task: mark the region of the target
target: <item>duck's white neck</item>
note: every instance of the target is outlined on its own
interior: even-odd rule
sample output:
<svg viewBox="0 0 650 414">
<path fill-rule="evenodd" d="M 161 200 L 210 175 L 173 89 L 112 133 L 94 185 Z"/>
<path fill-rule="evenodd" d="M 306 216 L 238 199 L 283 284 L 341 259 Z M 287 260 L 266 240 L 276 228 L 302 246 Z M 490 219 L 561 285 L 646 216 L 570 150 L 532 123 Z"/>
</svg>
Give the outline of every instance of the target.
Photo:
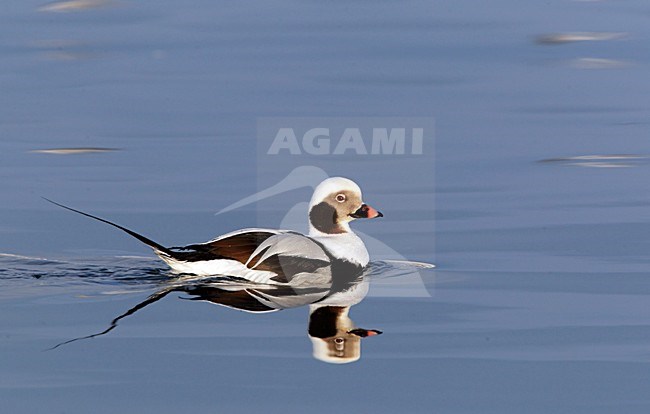
<svg viewBox="0 0 650 414">
<path fill-rule="evenodd" d="M 310 229 L 309 236 L 319 242 L 336 258 L 346 260 L 364 267 L 369 263 L 369 255 L 364 243 L 350 228 L 348 223 L 342 223 L 341 225 L 346 231 L 342 233 L 328 234 L 319 231 L 310 224 Z"/>
</svg>

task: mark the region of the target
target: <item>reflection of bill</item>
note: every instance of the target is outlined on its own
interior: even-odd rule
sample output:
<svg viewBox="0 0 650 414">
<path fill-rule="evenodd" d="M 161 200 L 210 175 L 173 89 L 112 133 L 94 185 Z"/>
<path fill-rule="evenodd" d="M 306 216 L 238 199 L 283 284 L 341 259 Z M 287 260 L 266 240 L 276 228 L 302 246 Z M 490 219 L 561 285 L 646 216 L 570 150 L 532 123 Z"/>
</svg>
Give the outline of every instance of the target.
<svg viewBox="0 0 650 414">
<path fill-rule="evenodd" d="M 397 296 L 408 297 L 431 297 L 430 293 L 422 279 L 421 270 L 434 267 L 430 264 L 410 262 L 389 246 L 381 241 L 356 230 L 355 231 L 363 240 L 374 260 L 393 259 L 402 269 L 400 276 L 399 284 L 387 278 L 377 278 L 373 280 L 371 296 L 378 296 L 393 297 Z M 254 194 L 246 197 L 220 210 L 217 214 L 223 214 L 268 198 L 305 187 L 314 188 L 330 176 L 322 169 L 315 166 L 301 166 L 294 169 L 281 181 Z M 304 201 L 296 204 L 289 210 L 280 223 L 280 228 L 296 230 L 301 233 L 308 233 L 304 218 L 307 215 L 309 204 Z M 408 266 L 409 262 L 414 266 Z"/>
</svg>

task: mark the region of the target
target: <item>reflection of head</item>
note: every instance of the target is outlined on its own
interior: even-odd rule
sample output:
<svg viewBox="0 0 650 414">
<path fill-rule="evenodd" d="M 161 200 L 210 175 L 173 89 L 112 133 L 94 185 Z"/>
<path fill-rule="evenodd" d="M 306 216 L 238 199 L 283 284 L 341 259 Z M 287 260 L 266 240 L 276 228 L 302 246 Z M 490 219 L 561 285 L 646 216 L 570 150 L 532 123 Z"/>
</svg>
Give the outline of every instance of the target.
<svg viewBox="0 0 650 414">
<path fill-rule="evenodd" d="M 348 316 L 349 307 L 322 306 L 315 309 L 310 315 L 310 320 L 308 332 L 313 345 L 313 354 L 316 359 L 331 363 L 347 363 L 355 361 L 360 358 L 360 337 L 346 332 L 354 327 L 352 320 Z"/>
<path fill-rule="evenodd" d="M 382 332 L 355 328 L 353 321 L 348 316 L 349 307 L 330 306 L 314 307 L 310 314 L 309 328 L 308 331 L 313 347 L 313 356 L 317 359 L 326 362 L 340 364 L 353 362 L 359 360 L 361 353 L 361 337 L 376 335 Z"/>
<path fill-rule="evenodd" d="M 360 357 L 361 350 L 360 347 L 360 340 L 362 339 L 357 336 L 349 334 L 327 338 L 317 338 L 311 337 L 313 348 L 313 357 L 326 363 L 341 364 L 357 361 Z"/>
</svg>

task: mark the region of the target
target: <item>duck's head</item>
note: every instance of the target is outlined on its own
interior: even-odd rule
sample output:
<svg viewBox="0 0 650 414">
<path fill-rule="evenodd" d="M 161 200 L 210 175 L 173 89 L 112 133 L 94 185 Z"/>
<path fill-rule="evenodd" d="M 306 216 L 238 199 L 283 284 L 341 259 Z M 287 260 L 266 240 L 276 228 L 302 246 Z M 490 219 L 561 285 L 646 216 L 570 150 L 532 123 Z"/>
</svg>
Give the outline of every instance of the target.
<svg viewBox="0 0 650 414">
<path fill-rule="evenodd" d="M 321 182 L 315 189 L 309 207 L 309 219 L 311 232 L 327 234 L 338 234 L 350 232 L 349 222 L 358 218 L 374 218 L 384 216 L 380 212 L 363 202 L 361 190 L 357 184 L 349 179 L 341 177 L 332 177 Z"/>
</svg>

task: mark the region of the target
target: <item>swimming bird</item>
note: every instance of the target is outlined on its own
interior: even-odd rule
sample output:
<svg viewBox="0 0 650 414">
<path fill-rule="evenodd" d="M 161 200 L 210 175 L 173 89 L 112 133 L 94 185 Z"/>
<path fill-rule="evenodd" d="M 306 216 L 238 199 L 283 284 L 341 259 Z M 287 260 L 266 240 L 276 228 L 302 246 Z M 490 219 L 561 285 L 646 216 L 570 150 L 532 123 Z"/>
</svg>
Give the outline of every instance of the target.
<svg viewBox="0 0 650 414">
<path fill-rule="evenodd" d="M 305 235 L 288 230 L 249 228 L 227 233 L 207 242 L 168 248 L 144 236 L 117 224 L 101 218 L 46 199 L 53 204 L 108 224 L 125 232 L 152 248 L 154 252 L 176 272 L 201 276 L 221 275 L 241 278 L 251 282 L 273 284 L 289 283 L 293 285 L 312 283 L 319 278 L 330 284 L 334 274 L 358 275 L 369 262 L 369 254 L 363 242 L 350 228 L 350 222 L 356 219 L 383 217 L 382 213 L 363 202 L 361 190 L 354 181 L 341 177 L 333 177 L 324 180 L 316 187 L 309 204 L 309 234 Z"/>
</svg>

